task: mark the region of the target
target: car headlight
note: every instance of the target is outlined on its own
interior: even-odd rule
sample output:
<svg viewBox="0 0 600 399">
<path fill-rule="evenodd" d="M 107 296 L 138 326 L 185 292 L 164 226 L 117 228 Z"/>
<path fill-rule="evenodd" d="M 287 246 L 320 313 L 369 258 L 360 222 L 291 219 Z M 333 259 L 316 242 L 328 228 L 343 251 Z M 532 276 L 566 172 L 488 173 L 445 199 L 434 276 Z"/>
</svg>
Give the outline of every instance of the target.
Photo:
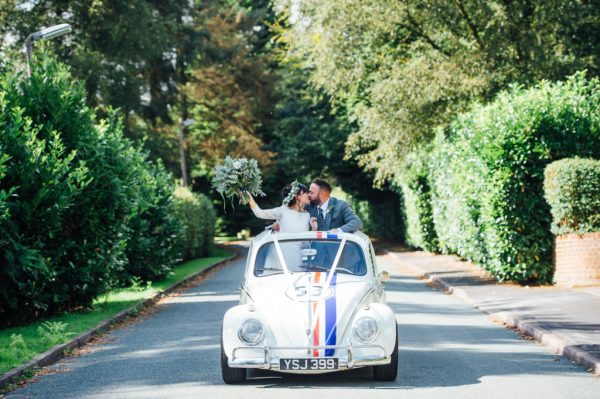
<svg viewBox="0 0 600 399">
<path fill-rule="evenodd" d="M 372 317 L 368 316 L 365 316 L 358 319 L 354 324 L 353 330 L 355 335 L 360 341 L 365 342 L 371 342 L 377 337 L 378 333 L 378 328 L 376 320 Z"/>
<path fill-rule="evenodd" d="M 248 319 L 243 322 L 240 327 L 238 331 L 238 337 L 244 342 L 249 345 L 254 345 L 258 344 L 261 340 L 263 336 L 264 329 L 262 324 L 259 320 L 255 319 Z"/>
</svg>

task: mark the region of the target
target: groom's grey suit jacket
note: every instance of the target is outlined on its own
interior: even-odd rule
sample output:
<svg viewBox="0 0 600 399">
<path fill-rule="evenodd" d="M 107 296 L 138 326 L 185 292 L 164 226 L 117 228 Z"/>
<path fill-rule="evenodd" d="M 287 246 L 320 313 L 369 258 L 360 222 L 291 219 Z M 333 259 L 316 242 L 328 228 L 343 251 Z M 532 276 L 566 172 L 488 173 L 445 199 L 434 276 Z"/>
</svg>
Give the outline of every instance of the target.
<svg viewBox="0 0 600 399">
<path fill-rule="evenodd" d="M 326 231 L 334 229 L 340 229 L 344 232 L 354 232 L 362 228 L 362 222 L 358 216 L 354 212 L 347 202 L 330 196 L 326 215 L 322 225 L 319 225 L 318 230 L 322 231 Z M 318 206 L 310 204 L 309 208 L 310 216 L 318 218 Z"/>
</svg>

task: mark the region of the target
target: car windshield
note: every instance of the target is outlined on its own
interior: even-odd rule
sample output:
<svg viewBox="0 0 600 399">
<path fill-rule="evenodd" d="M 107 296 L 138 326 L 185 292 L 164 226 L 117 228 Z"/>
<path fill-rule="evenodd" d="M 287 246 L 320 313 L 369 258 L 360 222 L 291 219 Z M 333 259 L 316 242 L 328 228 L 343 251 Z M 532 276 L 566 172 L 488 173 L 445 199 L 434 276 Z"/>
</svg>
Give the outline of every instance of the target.
<svg viewBox="0 0 600 399">
<path fill-rule="evenodd" d="M 306 272 L 329 271 L 332 267 L 342 240 L 305 240 L 286 240 L 279 241 L 282 255 L 288 271 L 293 273 Z M 362 249 L 356 242 L 346 241 L 336 268 L 336 272 L 354 275 L 366 275 L 367 267 Z M 270 242 L 260 248 L 257 255 L 254 270 L 254 276 L 265 276 L 284 272 L 274 242 Z"/>
</svg>

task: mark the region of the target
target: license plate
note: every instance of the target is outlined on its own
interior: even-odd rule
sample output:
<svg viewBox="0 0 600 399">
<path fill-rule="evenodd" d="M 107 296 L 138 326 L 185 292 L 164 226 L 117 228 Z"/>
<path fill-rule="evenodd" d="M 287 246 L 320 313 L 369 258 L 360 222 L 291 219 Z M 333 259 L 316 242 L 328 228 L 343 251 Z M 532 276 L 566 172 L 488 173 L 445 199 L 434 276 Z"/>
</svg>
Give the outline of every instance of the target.
<svg viewBox="0 0 600 399">
<path fill-rule="evenodd" d="M 280 370 L 292 370 L 296 371 L 307 370 L 338 370 L 338 358 L 302 358 L 300 359 L 280 359 Z"/>
</svg>

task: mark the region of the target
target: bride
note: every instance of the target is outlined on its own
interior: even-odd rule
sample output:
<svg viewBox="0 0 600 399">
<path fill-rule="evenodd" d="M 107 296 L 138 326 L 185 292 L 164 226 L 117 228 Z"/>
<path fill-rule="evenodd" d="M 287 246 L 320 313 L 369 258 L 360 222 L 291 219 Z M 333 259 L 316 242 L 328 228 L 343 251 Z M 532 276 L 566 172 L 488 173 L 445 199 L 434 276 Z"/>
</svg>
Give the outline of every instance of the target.
<svg viewBox="0 0 600 399">
<path fill-rule="evenodd" d="M 254 200 L 250 193 L 245 192 L 249 199 L 249 204 L 254 214 L 259 218 L 272 220 L 276 220 L 280 226 L 280 232 L 285 233 L 290 233 L 303 232 L 311 230 L 316 231 L 318 227 L 317 219 L 314 217 L 311 218 L 309 213 L 304 208 L 311 202 L 308 193 L 308 187 L 300 183 L 297 180 L 292 183 L 285 186 L 282 192 L 283 201 L 280 207 L 269 209 L 261 209 Z"/>
<path fill-rule="evenodd" d="M 296 180 L 293 183 L 286 185 L 282 191 L 283 201 L 282 205 L 276 208 L 262 210 L 256 203 L 249 193 L 246 194 L 249 198 L 249 204 L 253 212 L 258 218 L 275 220 L 280 224 L 280 233 L 294 233 L 318 230 L 318 223 L 315 217 L 311 218 L 309 212 L 304 209 L 310 202 L 307 187 Z M 302 264 L 302 254 L 301 256 L 302 243 L 298 242 L 284 242 L 280 244 L 282 252 L 283 259 L 288 267 L 296 267 Z M 279 268 L 278 258 L 274 248 L 270 248 L 267 257 L 267 263 L 273 268 Z"/>
</svg>

